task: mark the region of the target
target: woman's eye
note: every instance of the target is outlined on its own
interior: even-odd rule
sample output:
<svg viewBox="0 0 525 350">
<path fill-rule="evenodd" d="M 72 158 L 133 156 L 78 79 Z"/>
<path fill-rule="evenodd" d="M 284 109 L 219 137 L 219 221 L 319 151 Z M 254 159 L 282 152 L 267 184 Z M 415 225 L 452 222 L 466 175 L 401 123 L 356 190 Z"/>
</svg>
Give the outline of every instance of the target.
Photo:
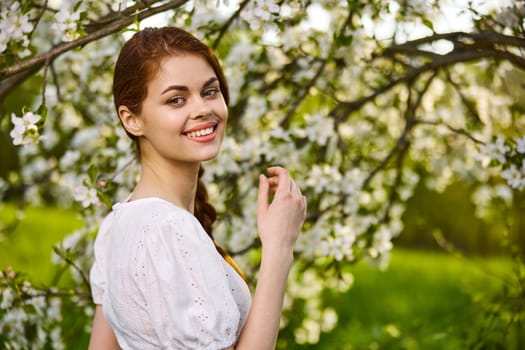
<svg viewBox="0 0 525 350">
<path fill-rule="evenodd" d="M 204 97 L 205 96 L 209 96 L 208 97 L 214 96 L 219 93 L 219 89 L 215 88 L 210 88 L 212 89 L 208 89 L 203 92 Z"/>
<path fill-rule="evenodd" d="M 184 98 L 179 96 L 171 98 L 168 101 L 169 104 L 180 104 L 184 102 Z"/>
</svg>

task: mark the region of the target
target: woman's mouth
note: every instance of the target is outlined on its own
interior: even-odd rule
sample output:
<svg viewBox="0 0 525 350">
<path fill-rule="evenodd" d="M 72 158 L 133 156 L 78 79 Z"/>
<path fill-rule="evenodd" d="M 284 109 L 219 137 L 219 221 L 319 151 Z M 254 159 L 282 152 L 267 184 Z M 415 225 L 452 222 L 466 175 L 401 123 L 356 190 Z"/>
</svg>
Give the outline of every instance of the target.
<svg viewBox="0 0 525 350">
<path fill-rule="evenodd" d="M 210 127 L 203 129 L 189 132 L 185 134 L 190 138 L 193 138 L 210 135 L 211 134 L 214 132 L 215 128 L 216 127 Z"/>
<path fill-rule="evenodd" d="M 193 141 L 202 143 L 209 142 L 215 139 L 217 132 L 217 128 L 218 124 L 213 123 L 213 124 L 204 125 L 201 127 L 192 128 L 192 129 L 188 131 L 183 133 L 184 136 Z"/>
</svg>

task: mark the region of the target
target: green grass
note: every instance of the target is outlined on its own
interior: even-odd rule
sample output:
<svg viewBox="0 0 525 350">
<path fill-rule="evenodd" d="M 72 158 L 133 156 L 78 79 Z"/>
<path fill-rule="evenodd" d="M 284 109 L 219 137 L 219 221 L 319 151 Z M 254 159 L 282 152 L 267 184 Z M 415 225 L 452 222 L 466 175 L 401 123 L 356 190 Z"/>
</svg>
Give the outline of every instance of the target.
<svg viewBox="0 0 525 350">
<path fill-rule="evenodd" d="M 51 261 L 53 246 L 58 243 L 68 234 L 81 227 L 82 223 L 75 211 L 45 207 L 32 207 L 25 210 L 24 217 L 12 232 L 8 233 L 2 232 L 0 243 L 0 270 L 12 265 L 13 270 L 27 273 L 33 283 L 41 284 L 50 282 L 53 275 L 53 265 Z M 0 221 L 4 227 L 13 222 L 15 217 L 15 207 L 3 204 L 0 208 Z"/>
<path fill-rule="evenodd" d="M 393 253 L 390 266 L 385 272 L 369 266 L 363 262 L 353 268 L 355 284 L 349 291 L 343 294 L 330 294 L 328 304 L 335 306 L 339 314 L 339 325 L 330 333 L 322 335 L 319 343 L 313 346 L 305 345 L 288 346 L 287 349 L 443 349 L 450 350 L 476 348 L 471 346 L 486 322 L 486 315 L 473 300 L 486 300 L 501 287 L 500 279 L 491 275 L 508 276 L 512 267 L 508 261 L 496 258 L 467 260 L 444 253 L 405 250 L 397 248 Z M 502 346 L 485 347 L 482 349 L 515 349 L 516 329 Z"/>
</svg>

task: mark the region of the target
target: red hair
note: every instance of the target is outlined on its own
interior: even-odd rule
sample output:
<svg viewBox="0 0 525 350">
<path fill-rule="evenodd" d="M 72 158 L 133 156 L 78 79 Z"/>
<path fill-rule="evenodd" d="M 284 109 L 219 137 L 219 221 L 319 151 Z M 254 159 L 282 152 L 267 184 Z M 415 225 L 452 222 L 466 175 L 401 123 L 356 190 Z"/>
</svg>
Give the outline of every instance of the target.
<svg viewBox="0 0 525 350">
<path fill-rule="evenodd" d="M 212 68 L 218 79 L 221 92 L 227 105 L 229 105 L 229 96 L 228 85 L 219 62 L 212 49 L 191 34 L 181 29 L 174 27 L 164 27 L 160 28 L 147 28 L 134 34 L 123 46 L 115 65 L 113 87 L 114 103 L 118 113 L 119 106 L 126 106 L 132 112 L 137 114 L 141 112 L 142 103 L 147 94 L 147 83 L 153 79 L 159 69 L 162 59 L 177 54 L 188 53 L 201 56 Z"/>
</svg>

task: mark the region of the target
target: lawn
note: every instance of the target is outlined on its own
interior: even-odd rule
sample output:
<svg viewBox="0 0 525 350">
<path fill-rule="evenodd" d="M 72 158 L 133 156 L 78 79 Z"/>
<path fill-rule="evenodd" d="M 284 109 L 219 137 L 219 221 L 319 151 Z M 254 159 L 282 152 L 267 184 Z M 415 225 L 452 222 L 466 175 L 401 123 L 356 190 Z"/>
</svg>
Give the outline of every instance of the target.
<svg viewBox="0 0 525 350">
<path fill-rule="evenodd" d="M 487 317 L 479 303 L 501 288 L 501 281 L 492 275 L 501 276 L 509 275 L 511 268 L 507 261 L 493 257 L 470 259 L 459 258 L 446 253 L 408 250 L 396 247 L 393 252 L 390 267 L 385 271 L 381 271 L 362 262 L 351 268 L 355 279 L 355 285 L 345 294 L 327 294 L 327 303 L 338 309 L 339 325 L 330 333 L 322 334 L 319 343 L 315 345 L 295 344 L 288 339 L 285 349 L 329 349 L 333 350 L 360 349 L 482 349 L 472 344 L 479 335 L 486 335 L 481 327 L 487 324 Z M 0 241 L 0 269 L 10 265 L 16 270 L 26 272 L 35 283 L 48 283 L 52 276 L 53 266 L 51 262 L 52 247 L 65 235 L 82 225 L 75 212 L 50 208 L 30 208 L 16 230 Z M 486 349 L 516 349 L 516 329 L 502 343 Z M 0 221 L 6 225 L 14 215 L 14 208 L 2 206 L 0 210 Z M 484 331 L 492 332 L 496 327 Z"/>
<path fill-rule="evenodd" d="M 336 307 L 339 314 L 339 325 L 330 333 L 322 335 L 319 343 L 312 346 L 289 345 L 287 349 L 425 349 L 517 349 L 516 340 L 518 330 L 512 328 L 509 336 L 500 343 L 498 334 L 504 326 L 501 321 L 497 321 L 487 330 L 489 319 L 481 304 L 501 289 L 501 281 L 499 277 L 508 276 L 511 272 L 511 265 L 507 260 L 496 258 L 482 258 L 468 259 L 456 257 L 442 252 L 431 252 L 407 250 L 395 247 L 389 268 L 385 271 L 381 271 L 362 262 L 353 269 L 355 284 L 348 292 L 339 295 L 331 294 L 328 303 Z M 475 343 L 480 339 L 489 341 L 490 346 L 481 347 Z M 522 328 L 521 333 L 521 342 L 525 341 L 525 333 Z"/>
<path fill-rule="evenodd" d="M 81 227 L 82 223 L 77 213 L 73 211 L 46 207 L 32 207 L 25 210 L 24 217 L 13 232 L 0 235 L 0 270 L 10 266 L 16 271 L 20 271 L 28 274 L 35 284 L 49 283 L 53 276 L 54 267 L 51 261 L 53 246 L 61 241 L 64 236 Z M 6 205 L 0 205 L 0 223 L 7 225 L 15 219 L 15 207 Z"/>
</svg>

